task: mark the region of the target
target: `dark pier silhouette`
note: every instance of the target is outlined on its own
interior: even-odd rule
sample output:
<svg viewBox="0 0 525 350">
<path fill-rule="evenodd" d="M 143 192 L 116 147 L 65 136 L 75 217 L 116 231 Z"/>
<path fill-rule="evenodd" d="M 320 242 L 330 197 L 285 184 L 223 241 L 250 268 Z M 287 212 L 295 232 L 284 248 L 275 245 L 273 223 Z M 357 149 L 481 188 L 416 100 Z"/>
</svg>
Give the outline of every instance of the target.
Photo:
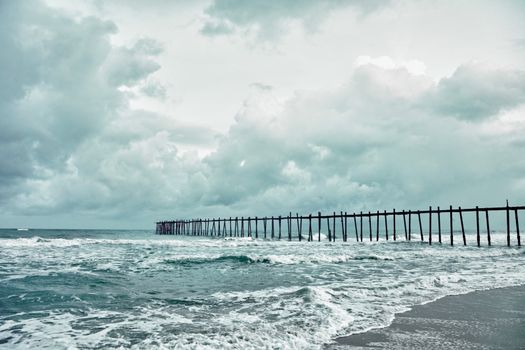
<svg viewBox="0 0 525 350">
<path fill-rule="evenodd" d="M 405 241 L 418 241 L 416 237 L 412 235 L 412 216 L 418 220 L 419 241 L 434 245 L 437 234 L 437 244 L 455 244 L 455 236 L 460 234 L 454 231 L 455 224 L 459 222 L 461 230 L 461 244 L 467 246 L 467 236 L 465 232 L 464 215 L 474 215 L 476 239 L 476 246 L 492 246 L 490 223 L 490 217 L 498 213 L 504 213 L 506 220 L 506 245 L 511 246 L 514 241 L 517 246 L 521 246 L 521 241 L 519 223 L 519 211 L 525 210 L 525 206 L 509 206 L 508 201 L 506 206 L 498 207 L 452 208 L 442 209 L 438 206 L 435 210 L 431 206 L 426 210 L 421 210 L 383 211 L 351 213 L 343 212 L 324 215 L 319 212 L 315 214 L 302 215 L 290 213 L 286 216 L 209 218 L 185 219 L 156 222 L 156 234 L 165 235 L 178 235 L 224 237 L 244 237 L 283 240 L 282 221 L 286 223 L 286 231 L 284 236 L 289 241 L 295 240 L 312 242 L 316 240 L 321 242 L 321 233 L 323 229 L 329 242 L 337 241 L 348 242 L 353 240 L 349 234 L 349 226 L 354 228 L 355 242 L 363 242 L 367 236 L 369 241 L 389 240 L 398 241 L 404 238 Z M 448 242 L 442 228 L 442 216 L 449 222 L 449 237 Z M 399 235 L 395 220 L 401 216 L 404 235 Z M 482 229 L 480 220 L 484 216 L 486 240 L 482 241 Z M 422 216 L 428 224 L 428 228 L 424 231 L 422 221 Z M 367 232 L 363 232 L 363 220 L 367 222 Z M 392 233 L 389 237 L 389 228 Z"/>
</svg>

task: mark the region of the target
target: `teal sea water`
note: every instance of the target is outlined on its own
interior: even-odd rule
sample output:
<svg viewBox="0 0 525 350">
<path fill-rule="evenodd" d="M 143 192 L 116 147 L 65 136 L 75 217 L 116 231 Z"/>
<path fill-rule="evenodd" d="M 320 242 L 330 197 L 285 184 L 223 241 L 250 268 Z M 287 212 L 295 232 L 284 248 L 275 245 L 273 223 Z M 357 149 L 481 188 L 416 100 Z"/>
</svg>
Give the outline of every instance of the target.
<svg viewBox="0 0 525 350">
<path fill-rule="evenodd" d="M 32 230 L 26 231 L 0 230 L 0 348 L 13 349 L 36 348 L 40 349 L 133 348 L 247 349 L 254 348 L 283 349 L 317 349 L 337 337 L 389 324 L 396 313 L 408 310 L 413 305 L 429 302 L 446 295 L 464 293 L 475 290 L 525 284 L 524 250 L 516 247 L 506 248 L 504 234 L 493 234 L 494 247 L 476 248 L 474 236 L 468 236 L 470 246 L 429 245 L 416 242 L 345 243 L 341 242 L 292 242 L 242 238 L 204 238 L 154 235 L 152 231 Z"/>
</svg>

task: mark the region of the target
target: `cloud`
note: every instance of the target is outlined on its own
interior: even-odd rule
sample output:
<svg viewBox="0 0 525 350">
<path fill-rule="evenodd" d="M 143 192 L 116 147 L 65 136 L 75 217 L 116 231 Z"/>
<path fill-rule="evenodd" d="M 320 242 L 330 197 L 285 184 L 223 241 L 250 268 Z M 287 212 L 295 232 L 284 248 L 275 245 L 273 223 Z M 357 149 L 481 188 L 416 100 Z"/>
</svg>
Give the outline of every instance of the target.
<svg viewBox="0 0 525 350">
<path fill-rule="evenodd" d="M 525 77 L 523 71 L 489 67 L 471 63 L 460 66 L 451 76 L 437 81 L 426 74 L 425 65 L 417 60 L 397 61 L 389 57 L 362 57 L 341 74 L 350 74 L 345 83 L 336 88 L 297 91 L 287 99 L 274 95 L 278 89 L 262 83 L 254 83 L 249 96 L 240 107 L 229 130 L 221 135 L 204 125 L 182 123 L 170 115 L 131 106 L 137 90 L 154 98 L 165 98 L 165 90 L 155 84 L 162 48 L 157 42 L 145 38 L 123 45 L 112 44 L 112 36 L 119 30 L 115 24 L 96 17 L 73 17 L 35 2 L 2 2 L 0 14 L 0 43 L 10 54 L 0 56 L 0 64 L 6 68 L 6 79 L 0 80 L 0 209 L 16 215 L 72 216 L 128 222 L 143 226 L 164 217 L 251 215 L 278 215 L 291 211 L 305 213 L 318 211 L 362 210 L 456 204 L 469 205 L 495 204 L 506 197 L 515 202 L 523 201 L 525 129 Z M 237 27 L 261 23 L 269 25 L 291 18 L 306 18 L 319 10 L 318 6 L 340 6 L 305 2 L 308 11 L 285 2 L 254 12 L 253 3 L 239 4 L 236 14 L 230 14 L 225 2 L 215 2 L 216 9 L 209 14 L 230 21 Z"/>
<path fill-rule="evenodd" d="M 111 43 L 111 37 L 118 30 L 114 23 L 94 17 L 74 17 L 38 2 L 1 2 L 0 21 L 0 43 L 7 54 L 0 55 L 0 65 L 7 75 L 0 82 L 0 203 L 2 211 L 20 214 L 59 214 L 64 212 L 123 213 L 142 205 L 147 199 L 139 199 L 140 190 L 147 191 L 142 176 L 147 176 L 146 181 L 155 181 L 160 159 L 163 167 L 171 169 L 169 178 L 173 181 L 175 170 L 163 164 L 185 157 L 176 153 L 177 147 L 185 145 L 205 146 L 214 142 L 214 134 L 208 128 L 180 123 L 167 116 L 140 110 L 131 110 L 129 104 L 134 95 L 127 90 L 152 85 L 148 77 L 160 68 L 155 58 L 162 52 L 162 47 L 154 40 L 142 38 L 128 46 L 116 46 Z M 157 86 L 149 95 L 162 95 L 162 89 Z M 188 165 L 181 160 L 182 167 Z"/>
<path fill-rule="evenodd" d="M 237 122 L 222 141 L 217 151 L 204 160 L 208 170 L 207 204 L 225 206 L 242 211 L 285 212 L 290 209 L 311 212 L 321 208 L 330 211 L 343 208 L 362 209 L 458 204 L 496 203 L 506 197 L 524 200 L 515 190 L 522 180 L 525 163 L 512 161 L 520 158 L 525 139 L 516 128 L 523 132 L 525 125 L 513 123 L 513 128 L 504 128 L 497 134 L 485 132 L 488 127 L 483 118 L 490 112 L 493 125 L 506 125 L 505 117 L 499 114 L 501 105 L 499 86 L 506 90 L 509 77 L 521 77 L 521 71 L 488 70 L 482 75 L 491 77 L 492 90 L 484 91 L 488 107 L 471 112 L 477 124 L 466 124 L 454 113 L 443 113 L 450 104 L 449 96 L 440 94 L 446 81 L 435 83 L 428 77 L 412 73 L 400 66 L 384 68 L 371 64 L 356 67 L 349 82 L 339 89 L 325 92 L 302 92 L 286 102 L 278 114 L 264 118 L 265 111 L 260 109 L 255 101 L 248 103 L 237 117 Z M 479 86 L 473 86 L 468 79 L 462 81 L 463 73 L 461 67 L 450 79 L 457 80 L 456 86 L 473 95 L 477 95 Z M 429 96 L 434 96 L 432 108 L 424 105 Z M 518 89 L 516 99 L 525 97 Z M 520 86 L 519 79 L 514 79 L 513 84 Z M 504 138 L 510 136 L 514 139 L 512 143 Z M 488 106 L 491 100 L 494 106 Z"/>
<path fill-rule="evenodd" d="M 369 1 L 351 0 L 331 0 L 327 1 L 301 0 L 268 1 L 260 0 L 250 1 L 228 0 L 216 0 L 206 9 L 207 19 L 201 30 L 202 33 L 209 36 L 230 34 L 239 29 L 244 30 L 252 30 L 258 33 L 259 37 L 275 37 L 283 30 L 288 21 L 299 21 L 306 27 L 312 29 L 317 28 L 319 22 L 335 10 L 347 7 L 353 7 L 364 13 L 372 11 L 386 4 L 390 0 L 373 0 Z"/>
<path fill-rule="evenodd" d="M 514 108 L 525 102 L 525 71 L 492 69 L 481 64 L 472 63 L 460 66 L 451 77 L 442 79 L 435 90 L 430 93 L 427 100 L 423 100 L 424 104 L 435 109 L 439 113 L 456 117 L 465 120 L 478 120 L 496 115 L 503 110 Z"/>
<path fill-rule="evenodd" d="M 41 176 L 48 167 L 59 168 L 71 151 L 89 135 L 95 133 L 108 117 L 107 108 L 114 108 L 122 103 L 118 94 L 108 88 L 96 73 L 110 49 L 108 36 L 116 30 L 112 23 L 89 18 L 77 21 L 59 16 L 55 16 L 46 8 L 37 3 L 31 5 L 25 2 L 2 2 L 0 43 L 7 54 L 0 55 L 0 64 L 7 74 L 0 84 L 0 135 L 1 149 L 17 157 L 2 158 L 4 166 L 11 168 L 10 174 L 3 174 L 0 184 L 10 184 L 14 180 L 29 176 Z"/>
</svg>

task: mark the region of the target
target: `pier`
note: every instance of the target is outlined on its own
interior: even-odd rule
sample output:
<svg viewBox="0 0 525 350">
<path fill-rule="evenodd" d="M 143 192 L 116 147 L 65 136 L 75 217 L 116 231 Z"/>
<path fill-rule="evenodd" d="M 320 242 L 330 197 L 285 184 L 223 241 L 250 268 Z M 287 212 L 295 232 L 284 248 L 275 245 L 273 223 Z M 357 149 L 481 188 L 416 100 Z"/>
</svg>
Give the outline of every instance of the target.
<svg viewBox="0 0 525 350">
<path fill-rule="evenodd" d="M 433 244 L 467 245 L 464 217 L 469 216 L 475 223 L 476 246 L 492 246 L 490 220 L 496 213 L 505 214 L 506 232 L 506 246 L 514 245 L 521 246 L 519 212 L 525 210 L 525 206 L 509 206 L 508 201 L 506 206 L 496 207 L 452 208 L 429 207 L 423 210 L 404 210 L 356 212 L 335 212 L 328 214 L 314 214 L 302 215 L 289 213 L 285 216 L 270 216 L 182 219 L 156 222 L 156 234 L 220 237 L 246 237 L 277 240 L 320 241 L 323 233 L 330 242 L 340 241 L 345 242 L 354 241 L 358 242 L 383 240 L 388 241 L 418 241 Z"/>
</svg>

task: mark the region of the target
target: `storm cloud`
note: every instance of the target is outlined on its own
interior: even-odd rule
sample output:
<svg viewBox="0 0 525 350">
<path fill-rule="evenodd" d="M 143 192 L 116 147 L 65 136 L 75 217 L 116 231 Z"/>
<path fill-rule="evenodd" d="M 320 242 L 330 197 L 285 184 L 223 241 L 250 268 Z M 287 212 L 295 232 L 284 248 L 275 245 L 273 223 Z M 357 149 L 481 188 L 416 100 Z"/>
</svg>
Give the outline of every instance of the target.
<svg viewBox="0 0 525 350">
<path fill-rule="evenodd" d="M 179 107 L 186 97 L 175 76 L 167 80 L 163 72 L 185 60 L 171 50 L 179 43 L 142 35 L 128 35 L 108 13 L 76 13 L 42 2 L 0 1 L 0 68 L 0 218 L 7 224 L 28 220 L 38 226 L 58 226 L 65 216 L 72 219 L 66 225 L 95 226 L 147 226 L 156 219 L 167 217 L 251 215 L 279 215 L 287 212 L 352 211 L 428 206 L 501 204 L 507 198 L 516 203 L 525 201 L 525 72 L 522 67 L 501 66 L 474 61 L 459 62 L 450 74 L 436 78 L 427 73 L 422 61 L 397 59 L 389 56 L 358 56 L 341 68 L 339 85 L 302 88 L 283 94 L 276 82 L 255 77 L 243 87 L 247 92 L 238 97 L 237 112 L 230 115 L 231 123 L 223 132 L 213 121 L 214 116 L 182 116 Z M 314 21 L 319 27 L 327 14 L 350 8 L 373 16 L 392 2 L 295 2 L 270 5 L 218 0 L 199 7 L 195 26 L 186 29 L 206 43 L 213 45 L 210 23 L 226 23 L 232 28 L 270 28 L 281 33 L 283 20 Z M 200 84 L 204 90 L 215 78 L 197 73 L 187 85 Z M 219 66 L 212 54 L 204 61 Z M 260 50 L 240 44 L 241 50 Z M 171 102 L 176 108 L 163 108 Z"/>
</svg>

